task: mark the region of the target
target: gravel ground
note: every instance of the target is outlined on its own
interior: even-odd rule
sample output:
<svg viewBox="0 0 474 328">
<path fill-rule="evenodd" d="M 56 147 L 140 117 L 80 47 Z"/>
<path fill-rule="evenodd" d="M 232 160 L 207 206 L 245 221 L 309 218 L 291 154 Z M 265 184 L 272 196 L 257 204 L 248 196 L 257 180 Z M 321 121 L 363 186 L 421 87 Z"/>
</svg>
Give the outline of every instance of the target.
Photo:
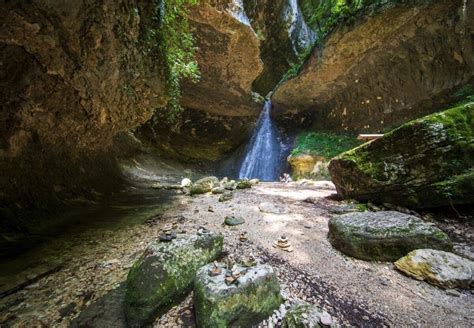
<svg viewBox="0 0 474 328">
<path fill-rule="evenodd" d="M 111 317 L 108 322 L 116 328 L 123 324 L 123 318 L 113 317 L 111 308 L 121 302 L 113 300 L 121 297 L 120 289 L 130 266 L 151 240 L 155 239 L 164 224 L 181 218 L 183 229 L 192 233 L 200 225 L 223 233 L 225 238 L 224 257 L 230 254 L 237 258 L 253 253 L 261 262 L 272 264 L 275 269 L 288 305 L 298 300 L 304 300 L 322 307 L 342 326 L 375 327 L 389 326 L 404 327 L 471 327 L 474 320 L 474 296 L 471 291 L 445 291 L 405 276 L 396 271 L 391 263 L 373 263 L 348 258 L 331 247 L 326 237 L 329 210 L 341 204 L 333 197 L 334 191 L 325 184 L 314 186 L 303 186 L 296 183 L 262 183 L 250 189 L 235 192 L 233 200 L 220 203 L 217 195 L 177 196 L 172 206 L 161 215 L 126 229 L 86 231 L 68 239 L 67 245 L 63 241 L 51 242 L 30 253 L 28 259 L 37 255 L 42 260 L 22 272 L 23 276 L 60 262 L 60 268 L 22 290 L 0 300 L 0 326 L 5 327 L 18 327 L 45 326 L 66 327 L 85 309 L 111 295 L 112 299 L 105 307 Z M 192 299 L 190 295 L 186 300 L 155 321 L 154 327 L 190 327 L 194 325 Z M 295 251 L 288 253 L 272 247 L 272 243 L 283 234 L 288 237 Z M 261 202 L 269 202 L 285 210 L 283 214 L 261 213 L 258 206 Z M 242 216 L 247 222 L 235 227 L 223 227 L 222 223 L 226 215 Z M 285 306 L 261 326 L 277 326 Z M 247 231 L 249 240 L 241 243 L 238 238 L 242 231 Z M 472 240 L 463 240 L 464 247 L 472 250 Z"/>
</svg>

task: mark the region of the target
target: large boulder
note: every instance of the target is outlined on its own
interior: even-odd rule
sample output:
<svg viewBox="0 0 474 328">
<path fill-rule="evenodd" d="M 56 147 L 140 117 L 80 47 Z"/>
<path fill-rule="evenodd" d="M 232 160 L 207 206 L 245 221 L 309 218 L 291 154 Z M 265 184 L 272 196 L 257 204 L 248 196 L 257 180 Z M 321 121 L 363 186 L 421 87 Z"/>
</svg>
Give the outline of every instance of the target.
<svg viewBox="0 0 474 328">
<path fill-rule="evenodd" d="M 208 272 L 213 269 L 213 265 L 208 265 L 203 267 L 197 272 L 194 285 L 194 305 L 196 313 L 197 327 L 250 327 L 256 325 L 263 320 L 270 316 L 274 310 L 278 309 L 282 302 L 282 298 L 280 294 L 280 286 L 272 267 L 265 265 L 259 265 L 249 268 L 245 268 L 238 266 L 238 270 L 243 273 L 236 283 L 228 285 L 225 282 L 225 274 L 226 270 L 223 267 L 220 274 L 212 277 Z"/>
<path fill-rule="evenodd" d="M 460 89 L 474 78 L 474 49 L 472 41 L 474 30 L 474 4 L 469 2 L 446 0 L 433 1 L 429 0 L 406 1 L 389 0 L 385 1 L 358 1 L 372 5 L 359 14 L 349 18 L 314 48 L 311 55 L 297 76 L 281 85 L 273 94 L 274 115 L 282 120 L 287 119 L 301 127 L 305 119 L 317 129 L 340 131 L 346 130 L 358 133 L 375 133 L 433 112 L 446 102 L 447 94 Z M 304 1 L 325 4 L 329 1 Z M 377 4 L 381 4 L 378 9 L 372 10 Z M 432 65 L 434 59 L 438 65 Z"/>
<path fill-rule="evenodd" d="M 407 123 L 378 139 L 344 153 L 332 160 L 329 165 L 329 170 L 338 192 L 344 198 L 354 198 L 358 200 L 395 204 L 415 208 L 430 208 L 448 205 L 474 204 L 474 103 L 463 105 Z"/>
<path fill-rule="evenodd" d="M 414 216 L 392 211 L 368 212 L 359 212 L 349 213 L 334 217 L 329 222 L 329 232 L 328 236 L 331 243 L 335 248 L 348 255 L 360 259 L 367 260 L 394 261 L 405 255 L 412 250 L 423 248 L 430 248 L 444 250 L 452 250 L 452 244 L 448 236 L 439 229 L 425 223 L 420 219 Z"/>
<path fill-rule="evenodd" d="M 178 238 L 170 242 L 155 242 L 150 244 L 138 261 L 132 267 L 127 277 L 127 289 L 125 299 L 125 314 L 130 327 L 140 327 L 150 322 L 157 316 L 163 313 L 178 302 L 191 290 L 194 277 L 200 267 L 216 259 L 222 251 L 223 241 L 222 235 L 211 233 L 203 233 L 205 234 L 188 236 L 178 235 Z"/>
<path fill-rule="evenodd" d="M 418 249 L 401 258 L 395 262 L 395 267 L 407 275 L 419 280 L 423 280 L 438 287 L 449 289 L 458 287 L 465 288 L 469 288 L 473 285 L 474 279 L 474 262 L 468 259 L 464 258 L 452 253 L 430 249 Z"/>
</svg>

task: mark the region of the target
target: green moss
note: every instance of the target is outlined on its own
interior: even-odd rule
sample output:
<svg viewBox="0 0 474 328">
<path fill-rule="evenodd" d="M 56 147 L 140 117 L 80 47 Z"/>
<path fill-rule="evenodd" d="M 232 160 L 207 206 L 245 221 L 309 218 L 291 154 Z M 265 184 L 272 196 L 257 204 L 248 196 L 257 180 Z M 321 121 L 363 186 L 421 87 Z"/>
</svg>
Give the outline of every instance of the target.
<svg viewBox="0 0 474 328">
<path fill-rule="evenodd" d="M 151 24 L 144 33 L 143 47 L 142 52 L 152 57 L 160 64 L 164 66 L 166 75 L 166 82 L 168 101 L 167 107 L 168 111 L 168 119 L 172 122 L 181 114 L 182 108 L 180 104 L 181 94 L 181 83 L 183 79 L 188 79 L 196 83 L 200 78 L 199 68 L 195 58 L 196 49 L 192 32 L 188 19 L 189 13 L 189 7 L 198 4 L 199 0 L 153 0 L 153 12 Z"/>
<path fill-rule="evenodd" d="M 132 266 L 127 278 L 127 289 L 125 301 L 125 311 L 128 324 L 133 327 L 142 325 L 153 320 L 156 316 L 165 312 L 173 305 L 182 300 L 191 289 L 195 273 L 201 266 L 214 260 L 220 255 L 223 243 L 223 236 L 211 234 L 185 239 L 179 239 L 170 243 L 156 243 L 149 246 L 142 257 Z"/>
<path fill-rule="evenodd" d="M 246 282 L 245 286 L 239 285 L 227 287 L 218 287 L 226 289 L 217 291 L 214 287 L 207 286 L 206 277 L 203 278 L 200 271 L 197 275 L 194 291 L 194 302 L 196 310 L 197 327 L 252 327 L 272 314 L 273 310 L 277 309 L 282 302 L 280 294 L 280 287 L 274 274 L 268 275 L 251 282 Z M 206 270 L 203 275 L 208 275 Z"/>
<path fill-rule="evenodd" d="M 343 152 L 360 145 L 362 142 L 352 136 L 340 134 L 336 134 L 312 132 L 305 132 L 298 135 L 296 141 L 296 147 L 292 150 L 291 155 L 306 154 L 317 155 L 329 159 L 338 155 Z"/>
</svg>

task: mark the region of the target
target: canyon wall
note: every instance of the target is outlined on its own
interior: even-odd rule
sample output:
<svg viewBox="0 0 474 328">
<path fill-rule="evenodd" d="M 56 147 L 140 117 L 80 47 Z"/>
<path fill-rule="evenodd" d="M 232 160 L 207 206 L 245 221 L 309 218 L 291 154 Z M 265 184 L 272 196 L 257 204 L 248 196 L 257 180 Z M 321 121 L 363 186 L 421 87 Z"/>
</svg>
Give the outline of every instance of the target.
<svg viewBox="0 0 474 328">
<path fill-rule="evenodd" d="M 140 42 L 143 31 L 152 11 L 147 1 L 42 1 L 2 2 L 0 6 L 1 28 L 0 36 L 1 62 L 0 92 L 2 104 L 0 120 L 0 168 L 2 172 L 0 183 L 0 217 L 1 242 L 14 240 L 18 232 L 27 233 L 41 229 L 50 220 L 33 220 L 29 214 L 39 210 L 47 214 L 60 204 L 88 195 L 92 197 L 118 188 L 119 175 L 112 150 L 113 137 L 118 133 L 138 126 L 151 118 L 154 108 L 165 105 L 164 89 L 165 83 L 160 67 L 142 53 Z"/>
<path fill-rule="evenodd" d="M 280 121 L 299 126 L 312 123 L 314 129 L 366 133 L 382 131 L 412 119 L 437 110 L 452 99 L 454 94 L 474 80 L 474 65 L 473 39 L 474 33 L 474 2 L 458 0 L 441 0 L 437 1 L 409 1 L 402 5 L 393 1 L 373 12 L 360 14 L 353 23 L 347 23 L 333 31 L 324 41 L 314 49 L 311 56 L 300 71 L 299 75 L 283 84 L 273 95 L 274 114 Z"/>
</svg>

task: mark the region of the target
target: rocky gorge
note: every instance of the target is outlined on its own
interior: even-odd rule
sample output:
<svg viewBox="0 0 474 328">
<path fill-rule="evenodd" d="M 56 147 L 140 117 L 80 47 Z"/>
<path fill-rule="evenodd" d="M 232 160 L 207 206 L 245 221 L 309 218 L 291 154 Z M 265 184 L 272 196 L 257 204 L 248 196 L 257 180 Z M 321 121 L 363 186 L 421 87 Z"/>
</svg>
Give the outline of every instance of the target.
<svg viewBox="0 0 474 328">
<path fill-rule="evenodd" d="M 466 0 L 248 1 L 244 0 L 56 1 L 35 0 L 27 3 L 4 1 L 0 6 L 2 25 L 0 36 L 3 109 L 0 122 L 0 262 L 0 325 L 7 327 L 42 326 L 103 327 L 202 327 L 469 326 L 473 322 L 474 240 L 474 122 L 473 1 Z"/>
</svg>

